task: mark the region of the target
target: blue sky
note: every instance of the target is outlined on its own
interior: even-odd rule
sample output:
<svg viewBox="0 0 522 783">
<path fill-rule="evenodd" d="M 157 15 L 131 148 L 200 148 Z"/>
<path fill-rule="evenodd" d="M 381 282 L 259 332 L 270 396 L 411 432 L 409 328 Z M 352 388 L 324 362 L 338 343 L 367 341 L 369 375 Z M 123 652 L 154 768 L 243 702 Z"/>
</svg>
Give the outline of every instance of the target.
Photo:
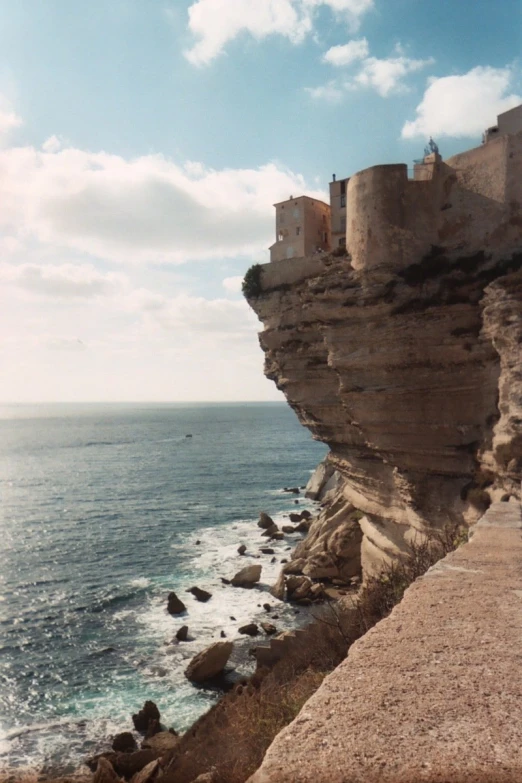
<svg viewBox="0 0 522 783">
<path fill-rule="evenodd" d="M 183 0 L 16 0 L 0 0 L 0 185 L 3 208 L 0 218 L 0 270 L 2 318 L 0 352 L 0 393 L 3 400 L 90 400 L 279 399 L 277 390 L 262 375 L 262 354 L 256 342 L 257 323 L 237 292 L 240 277 L 252 262 L 264 260 L 273 235 L 272 202 L 304 191 L 323 197 L 333 172 L 342 177 L 378 162 L 413 162 L 432 133 L 445 157 L 479 143 L 482 129 L 495 122 L 497 113 L 522 102 L 521 62 L 522 1 L 469 0 Z"/>
</svg>

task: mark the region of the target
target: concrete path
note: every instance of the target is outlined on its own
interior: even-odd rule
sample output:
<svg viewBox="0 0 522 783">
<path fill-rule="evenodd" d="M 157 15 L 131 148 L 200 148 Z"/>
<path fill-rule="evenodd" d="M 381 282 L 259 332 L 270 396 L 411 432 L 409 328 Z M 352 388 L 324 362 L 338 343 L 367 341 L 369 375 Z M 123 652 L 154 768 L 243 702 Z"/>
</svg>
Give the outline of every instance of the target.
<svg viewBox="0 0 522 783">
<path fill-rule="evenodd" d="M 471 540 L 443 560 L 407 590 L 401 605 L 353 646 L 346 660 L 329 676 L 293 722 L 276 737 L 252 783 L 435 783 L 522 783 L 522 513 L 519 504 L 501 503 L 493 505 L 473 530 Z"/>
</svg>

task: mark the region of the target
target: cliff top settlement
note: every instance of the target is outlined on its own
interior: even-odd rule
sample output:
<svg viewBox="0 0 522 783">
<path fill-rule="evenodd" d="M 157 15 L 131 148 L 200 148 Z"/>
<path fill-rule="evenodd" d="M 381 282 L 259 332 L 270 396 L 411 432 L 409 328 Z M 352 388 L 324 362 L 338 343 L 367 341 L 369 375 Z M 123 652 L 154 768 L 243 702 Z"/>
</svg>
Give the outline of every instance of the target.
<svg viewBox="0 0 522 783">
<path fill-rule="evenodd" d="M 522 226 L 522 104 L 498 116 L 496 125 L 485 130 L 482 145 L 443 161 L 434 143 L 421 161 L 415 162 L 413 177 L 409 178 L 406 164 L 377 165 L 361 171 L 350 177 L 330 182 L 330 204 L 306 196 L 294 197 L 276 204 L 276 241 L 270 248 L 272 262 L 301 258 L 345 246 L 354 269 L 359 269 L 384 265 L 398 269 L 407 266 L 426 255 L 433 246 L 444 247 L 447 252 L 468 255 L 483 251 L 499 257 L 521 240 Z"/>
</svg>

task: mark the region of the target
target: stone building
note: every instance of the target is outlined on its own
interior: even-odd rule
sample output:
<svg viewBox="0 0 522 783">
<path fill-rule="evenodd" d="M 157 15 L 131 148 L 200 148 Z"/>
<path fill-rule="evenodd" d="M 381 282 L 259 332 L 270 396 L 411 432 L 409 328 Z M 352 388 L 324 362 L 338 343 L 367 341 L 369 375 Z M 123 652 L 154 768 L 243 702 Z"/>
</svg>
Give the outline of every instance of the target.
<svg viewBox="0 0 522 783">
<path fill-rule="evenodd" d="M 409 178 L 406 164 L 376 165 L 358 172 L 351 177 L 330 182 L 330 206 L 305 196 L 276 204 L 277 241 L 271 248 L 271 261 L 309 256 L 318 251 L 346 246 L 352 267 L 356 269 L 384 266 L 397 270 L 408 266 L 437 248 L 444 248 L 446 255 L 484 253 L 499 257 L 517 241 L 522 242 L 522 105 L 498 115 L 497 125 L 488 129 L 480 146 L 443 160 L 436 148 L 415 165 L 413 178 Z"/>
<path fill-rule="evenodd" d="M 275 204 L 276 214 L 276 241 L 270 248 L 271 261 L 281 261 L 287 259 L 310 256 L 317 252 L 327 251 L 331 248 L 330 239 L 330 206 L 322 201 L 305 196 L 300 196 Z"/>
<path fill-rule="evenodd" d="M 331 221 L 331 243 L 332 249 L 346 246 L 346 226 L 347 216 L 346 211 L 348 178 L 337 180 L 334 173 L 332 182 L 329 183 L 330 197 Z"/>
</svg>

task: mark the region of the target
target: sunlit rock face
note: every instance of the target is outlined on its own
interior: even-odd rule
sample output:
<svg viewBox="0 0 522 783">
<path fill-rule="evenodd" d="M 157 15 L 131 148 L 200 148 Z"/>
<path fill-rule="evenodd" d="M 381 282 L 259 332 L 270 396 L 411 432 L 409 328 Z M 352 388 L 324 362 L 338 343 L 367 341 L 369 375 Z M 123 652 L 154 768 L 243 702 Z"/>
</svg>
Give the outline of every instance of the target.
<svg viewBox="0 0 522 783">
<path fill-rule="evenodd" d="M 366 573 L 373 571 L 381 561 L 405 550 L 409 541 L 428 526 L 441 527 L 449 523 L 473 523 L 491 500 L 509 495 L 519 498 L 522 469 L 522 277 L 522 252 L 513 252 L 503 259 L 481 252 L 468 256 L 435 247 L 415 263 L 396 271 L 386 267 L 353 270 L 349 257 L 322 256 L 264 265 L 261 278 L 262 293 L 249 301 L 264 326 L 259 342 L 265 353 L 265 373 L 282 390 L 304 426 L 330 447 L 329 459 L 343 477 L 342 493 L 351 514 L 356 508 L 363 538 L 358 556 Z"/>
</svg>

